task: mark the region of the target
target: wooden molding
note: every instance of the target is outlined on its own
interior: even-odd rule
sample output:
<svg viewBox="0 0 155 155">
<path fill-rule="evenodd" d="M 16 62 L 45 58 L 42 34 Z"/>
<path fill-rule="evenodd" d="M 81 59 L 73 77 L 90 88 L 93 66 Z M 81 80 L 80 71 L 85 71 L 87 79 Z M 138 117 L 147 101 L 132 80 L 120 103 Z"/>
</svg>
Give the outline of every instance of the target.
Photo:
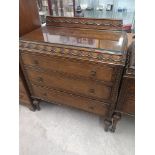
<svg viewBox="0 0 155 155">
<path fill-rule="evenodd" d="M 66 57 L 80 59 L 93 61 L 98 62 L 106 63 L 110 63 L 124 66 L 125 64 L 126 59 L 126 55 L 118 54 L 114 54 L 109 51 L 105 50 L 100 50 L 84 48 L 76 47 L 72 47 L 64 45 L 59 45 L 48 43 L 44 43 L 38 42 L 40 43 L 28 41 L 22 41 L 21 39 L 20 44 L 20 50 L 25 50 L 29 51 L 32 50 L 33 52 L 46 53 L 57 56 L 61 56 Z"/>
<path fill-rule="evenodd" d="M 88 28 L 104 30 L 122 30 L 122 26 L 123 24 L 122 20 L 112 19 L 103 19 L 87 18 L 71 17 L 59 17 L 47 16 L 46 19 L 46 25 L 49 26 L 61 26 L 65 27 L 65 26 L 69 27 L 80 28 Z"/>
</svg>

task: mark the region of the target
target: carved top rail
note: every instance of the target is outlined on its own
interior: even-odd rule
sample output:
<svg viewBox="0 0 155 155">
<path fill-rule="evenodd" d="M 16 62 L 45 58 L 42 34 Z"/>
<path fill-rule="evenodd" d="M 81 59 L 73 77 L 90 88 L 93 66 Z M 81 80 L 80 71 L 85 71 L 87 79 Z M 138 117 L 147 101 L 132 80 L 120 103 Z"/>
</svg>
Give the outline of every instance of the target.
<svg viewBox="0 0 155 155">
<path fill-rule="evenodd" d="M 51 55 L 60 57 L 73 58 L 84 60 L 86 60 L 103 63 L 107 63 L 111 64 L 120 65 L 124 66 L 125 64 L 126 59 L 126 55 L 125 53 L 119 54 L 109 52 L 111 51 L 102 50 L 102 51 L 94 49 L 84 48 L 71 46 L 54 44 L 41 42 L 37 43 L 38 42 L 26 41 L 20 40 L 20 42 L 19 49 L 22 51 L 29 51 L 39 53 L 45 54 L 44 53 Z"/>
<path fill-rule="evenodd" d="M 118 31 L 122 30 L 122 26 L 123 24 L 122 20 L 114 19 L 103 19 L 87 18 L 71 17 L 59 17 L 47 16 L 46 19 L 46 25 L 49 26 L 58 26 L 62 27 L 79 28 L 93 29 L 104 30 L 118 30 Z"/>
</svg>

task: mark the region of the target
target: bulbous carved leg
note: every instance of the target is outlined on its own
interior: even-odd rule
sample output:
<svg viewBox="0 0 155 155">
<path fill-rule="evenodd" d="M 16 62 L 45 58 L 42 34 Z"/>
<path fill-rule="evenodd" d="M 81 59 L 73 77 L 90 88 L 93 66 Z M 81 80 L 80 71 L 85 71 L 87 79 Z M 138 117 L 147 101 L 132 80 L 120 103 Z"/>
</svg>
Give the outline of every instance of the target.
<svg viewBox="0 0 155 155">
<path fill-rule="evenodd" d="M 34 101 L 33 99 L 33 105 L 35 105 L 36 109 L 39 111 L 40 110 L 39 101 L 35 99 Z"/>
<path fill-rule="evenodd" d="M 112 117 L 112 124 L 110 128 L 111 133 L 112 132 L 115 132 L 116 127 L 117 123 L 121 118 L 121 113 L 115 112 Z"/>
<path fill-rule="evenodd" d="M 30 106 L 29 109 L 30 110 L 34 112 L 36 109 L 36 107 L 34 106 Z"/>
<path fill-rule="evenodd" d="M 113 123 L 109 120 L 105 119 L 104 122 L 104 129 L 106 132 L 109 131 L 110 127 L 112 124 Z"/>
</svg>

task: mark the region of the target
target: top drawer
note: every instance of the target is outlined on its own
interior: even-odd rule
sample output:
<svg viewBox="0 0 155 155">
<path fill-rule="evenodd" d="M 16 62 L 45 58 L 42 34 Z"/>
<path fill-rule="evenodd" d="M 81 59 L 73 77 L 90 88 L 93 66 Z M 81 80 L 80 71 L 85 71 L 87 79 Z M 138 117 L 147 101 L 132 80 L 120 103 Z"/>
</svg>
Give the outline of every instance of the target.
<svg viewBox="0 0 155 155">
<path fill-rule="evenodd" d="M 114 70 L 112 67 L 106 65 L 100 64 L 98 65 L 91 63 L 82 62 L 82 63 L 79 61 L 62 58 L 57 58 L 53 56 L 52 57 L 50 56 L 38 54 L 35 54 L 24 52 L 20 55 L 22 55 L 22 59 L 24 64 L 33 66 L 45 69 L 49 69 L 55 71 L 66 73 L 67 73 L 74 76 L 74 75 L 79 76 L 86 78 L 92 78 L 98 80 L 107 82 L 111 82 L 113 81 L 112 77 Z"/>
</svg>

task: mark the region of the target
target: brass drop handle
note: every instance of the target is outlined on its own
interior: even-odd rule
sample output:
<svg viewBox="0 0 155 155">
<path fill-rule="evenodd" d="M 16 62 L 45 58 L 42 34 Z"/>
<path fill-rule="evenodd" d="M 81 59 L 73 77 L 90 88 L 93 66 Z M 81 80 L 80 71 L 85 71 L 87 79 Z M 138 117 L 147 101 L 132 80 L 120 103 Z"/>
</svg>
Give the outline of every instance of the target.
<svg viewBox="0 0 155 155">
<path fill-rule="evenodd" d="M 47 96 L 47 93 L 43 93 L 43 96 Z"/>
<path fill-rule="evenodd" d="M 91 73 L 92 78 L 93 77 L 96 76 L 96 71 L 92 70 Z"/>
<path fill-rule="evenodd" d="M 43 78 L 41 77 L 37 77 L 37 81 L 39 82 L 43 82 Z"/>
<path fill-rule="evenodd" d="M 92 110 L 94 110 L 94 107 L 90 106 L 89 108 Z"/>
<path fill-rule="evenodd" d="M 91 93 L 95 93 L 95 90 L 94 89 L 90 89 L 89 92 Z"/>
<path fill-rule="evenodd" d="M 37 60 L 34 60 L 34 64 L 37 65 L 39 64 Z"/>
</svg>

